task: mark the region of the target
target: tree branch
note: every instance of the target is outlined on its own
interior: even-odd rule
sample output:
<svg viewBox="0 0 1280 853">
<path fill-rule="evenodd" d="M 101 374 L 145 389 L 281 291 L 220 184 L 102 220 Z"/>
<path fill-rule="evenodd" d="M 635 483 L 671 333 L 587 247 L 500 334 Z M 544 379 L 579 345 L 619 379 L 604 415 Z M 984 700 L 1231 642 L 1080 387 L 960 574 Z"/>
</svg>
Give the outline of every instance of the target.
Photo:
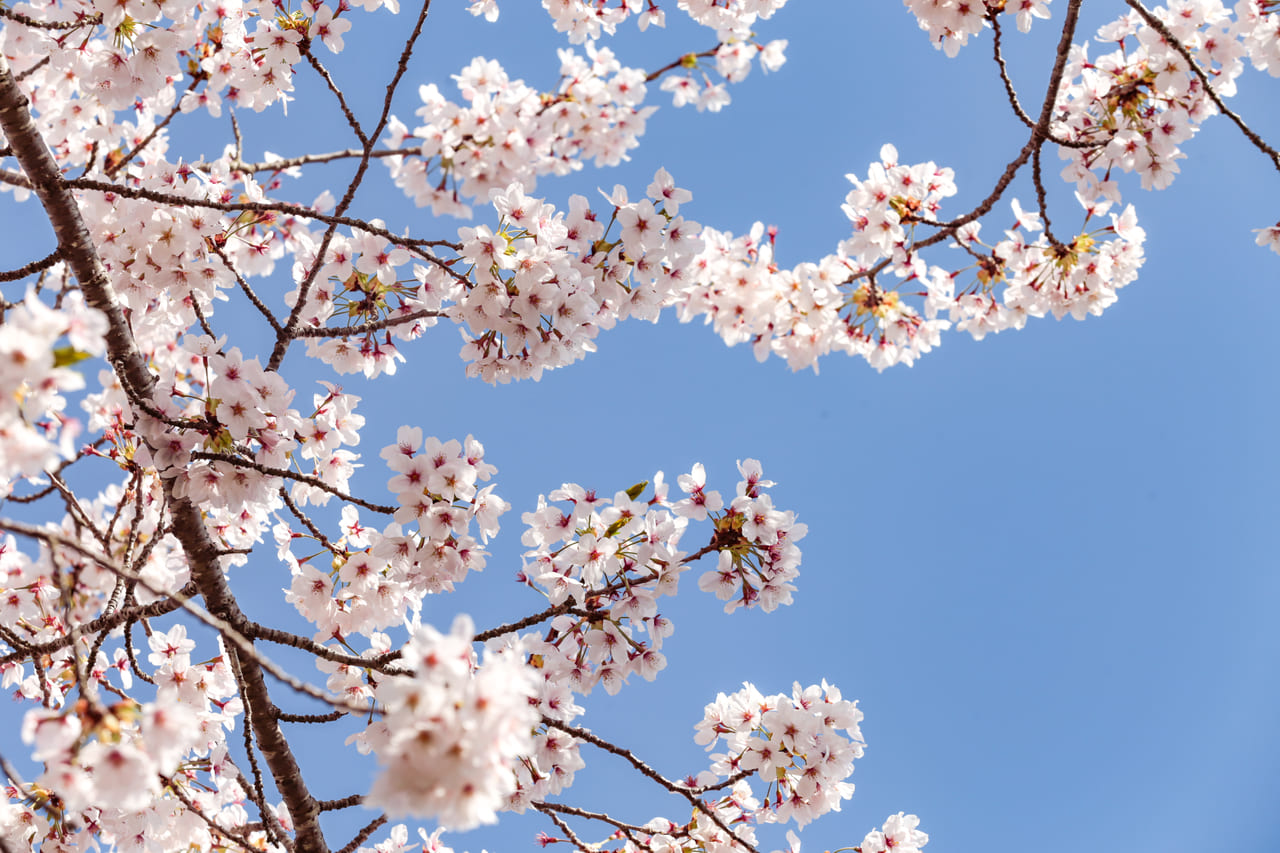
<svg viewBox="0 0 1280 853">
<path fill-rule="evenodd" d="M 545 725 L 553 727 L 624 759 L 643 775 L 652 780 L 668 791 L 686 798 L 696 810 L 702 812 L 735 843 L 751 853 L 758 853 L 755 847 L 737 836 L 716 812 L 700 800 L 694 791 L 668 780 L 629 750 L 618 746 L 593 734 L 587 730 L 565 724 L 544 715 L 542 721 Z"/>
<path fill-rule="evenodd" d="M 109 328 L 105 336 L 108 358 L 129 400 L 151 403 L 156 382 L 133 336 L 76 202 L 33 121 L 26 100 L 5 58 L 0 54 L 0 125 L 22 168 L 45 209 L 67 263 L 78 280 L 87 303 L 104 314 Z M 254 655 L 251 641 L 246 650 L 232 642 L 227 651 L 238 659 L 242 667 L 247 705 L 254 707 L 254 724 L 258 742 L 293 821 L 298 848 L 305 853 L 328 853 L 316 806 L 277 719 L 259 660 Z M 194 580 L 208 606 L 210 614 L 227 628 L 243 618 L 221 568 L 219 549 L 208 532 L 200 509 L 186 498 L 174 495 L 174 476 L 161 476 L 176 536 L 183 547 Z"/>
</svg>

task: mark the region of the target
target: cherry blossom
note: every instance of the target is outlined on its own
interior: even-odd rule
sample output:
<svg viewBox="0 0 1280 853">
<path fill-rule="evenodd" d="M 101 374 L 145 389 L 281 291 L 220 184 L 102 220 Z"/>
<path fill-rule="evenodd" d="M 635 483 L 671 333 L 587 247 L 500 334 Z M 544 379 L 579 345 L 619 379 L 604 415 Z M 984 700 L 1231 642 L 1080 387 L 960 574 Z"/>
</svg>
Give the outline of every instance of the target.
<svg viewBox="0 0 1280 853">
<path fill-rule="evenodd" d="M 476 436 L 438 438 L 409 423 L 371 460 L 360 447 L 368 410 L 335 380 L 355 374 L 370 382 L 423 365 L 419 339 L 452 324 L 466 374 L 494 384 L 539 377 L 590 356 L 600 336 L 625 320 L 700 319 L 725 341 L 804 369 L 839 351 L 882 370 L 932 353 L 951 329 L 978 339 L 1045 317 L 1097 317 L 1138 277 L 1145 234 L 1126 187 L 1169 188 L 1202 123 L 1221 114 L 1274 163 L 1280 159 L 1227 105 L 1248 69 L 1280 77 L 1280 11 L 1272 0 L 1185 0 L 1150 9 L 1135 2 L 1083 44 L 1065 40 L 1038 119 L 1004 76 L 1010 107 L 1028 131 L 1027 145 L 984 202 L 957 210 L 959 176 L 915 150 L 887 145 L 830 200 L 844 215 L 843 234 L 822 257 L 785 262 L 786 238 L 759 221 L 741 235 L 698 223 L 694 195 L 660 166 L 650 182 L 566 198 L 549 178 L 630 160 L 657 111 L 653 88 L 702 113 L 731 107 L 731 86 L 785 69 L 787 39 L 763 39 L 786 0 L 544 0 L 548 28 L 564 35 L 546 91 L 511 76 L 499 60 L 477 56 L 442 83 L 420 80 L 410 120 L 392 82 L 382 112 L 354 109 L 325 61 L 379 14 L 402 14 L 396 0 L 213 3 L 42 1 L 0 7 L 0 160 L 4 203 L 58 226 L 59 251 L 6 275 L 0 336 L 0 497 L 35 505 L 43 523 L 7 522 L 0 544 L 0 681 L 25 707 L 18 736 L 41 769 L 32 780 L 13 779 L 0 813 L 0 840 L 7 849 L 324 850 L 326 836 L 283 724 L 361 725 L 347 742 L 380 768 L 371 789 L 345 800 L 434 823 L 412 845 L 402 823 L 366 851 L 450 851 L 440 832 L 494 822 L 502 811 L 542 811 L 562 831 L 561 806 L 593 748 L 619 755 L 689 809 L 633 827 L 609 818 L 608 851 L 742 851 L 767 824 L 807 824 L 850 799 L 853 762 L 862 757 L 861 710 L 827 682 L 767 697 L 750 684 L 707 705 L 693 739 L 711 753 L 709 768 L 676 782 L 577 723 L 591 704 L 663 675 L 675 627 L 664 611 L 690 569 L 727 612 L 792 604 L 807 526 L 778 504 L 758 459 L 740 460 L 736 489 L 719 488 L 700 462 L 680 475 L 599 491 L 570 482 L 522 504 L 520 582 L 533 602 L 531 616 L 480 630 L 463 615 L 446 635 L 428 623 L 487 563 L 508 504 Z M 358 148 L 252 160 L 237 115 L 286 108 L 303 73 L 322 84 Z M 998 59 L 1009 16 L 1022 33 L 1061 13 L 1072 33 L 1080 2 L 905 0 L 906 10 L 946 55 L 988 36 Z M 605 41 L 631 19 L 641 33 L 665 26 L 671 11 L 714 33 L 714 44 L 641 69 Z M 357 217 L 353 203 L 371 170 L 449 226 Z M 255 622 L 236 602 L 246 572 L 274 582 L 304 634 Z M 853 849 L 910 853 L 928 843 L 916 816 L 898 813 Z M 318 166 L 337 160 L 358 162 L 350 183 L 294 199 Z M 203 151 L 204 138 L 174 130 L 199 113 L 231 125 L 233 143 Z M 1041 160 L 1055 147 L 1076 201 L 1049 206 Z M 318 674 L 294 675 L 275 662 L 276 647 L 313 656 Z M 1255 230 L 1257 244 L 1280 253 L 1280 224 Z M 295 714 L 275 699 L 295 693 L 323 709 Z M 472 16 L 497 21 L 497 0 L 467 0 Z M 79 472 L 93 466 L 101 485 L 85 489 Z M 1029 161 L 1031 186 L 1009 189 Z M 410 69 L 414 34 L 397 70 Z"/>
</svg>

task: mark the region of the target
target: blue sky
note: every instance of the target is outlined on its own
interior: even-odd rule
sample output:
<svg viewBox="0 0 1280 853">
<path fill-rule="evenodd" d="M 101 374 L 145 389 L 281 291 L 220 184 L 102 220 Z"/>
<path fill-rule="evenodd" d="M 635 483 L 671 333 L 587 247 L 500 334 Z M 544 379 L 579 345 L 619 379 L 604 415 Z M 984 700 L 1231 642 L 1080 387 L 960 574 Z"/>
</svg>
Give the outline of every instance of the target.
<svg viewBox="0 0 1280 853">
<path fill-rule="evenodd" d="M 423 614 L 442 628 L 462 608 L 483 628 L 536 609 L 539 600 L 512 581 L 520 565 L 519 514 L 564 481 L 612 492 L 664 469 L 670 480 L 701 460 L 713 485 L 732 491 L 737 458 L 761 458 L 777 504 L 810 525 L 796 603 L 772 614 L 725 614 L 690 578 L 670 612 L 669 667 L 653 685 L 635 680 L 615 698 L 593 694 L 584 725 L 627 745 L 671 777 L 699 771 L 708 761 L 691 736 L 704 704 L 748 679 L 767 695 L 826 678 L 862 705 L 867 752 L 854 773 L 855 798 L 802 833 L 806 852 L 851 845 L 898 810 L 920 814 L 932 851 L 1280 849 L 1274 797 L 1280 786 L 1278 579 L 1273 537 L 1280 459 L 1275 448 L 1277 346 L 1272 328 L 1280 257 L 1253 245 L 1253 231 L 1277 220 L 1276 172 L 1220 118 L 1185 145 L 1180 178 L 1158 195 L 1125 185 L 1148 236 L 1144 271 L 1101 319 L 1044 321 L 976 343 L 955 333 L 915 366 L 877 373 L 860 360 L 828 356 L 817 376 L 728 347 L 701 325 L 626 324 L 601 336 L 597 354 L 535 382 L 494 388 L 464 379 L 456 331 L 442 326 L 407 350 L 409 363 L 390 379 L 342 382 L 364 398 L 363 485 L 377 500 L 386 478 L 376 453 L 405 422 L 445 439 L 475 433 L 498 469 L 498 492 L 513 504 L 485 571 Z M 635 197 L 661 165 L 695 195 L 685 217 L 741 234 L 757 219 L 777 226 L 780 264 L 820 258 L 848 233 L 845 172 L 864 173 L 884 142 L 896 143 L 904 164 L 930 160 L 955 169 L 960 192 L 943 211 L 958 215 L 983 196 L 1026 137 L 1002 98 L 985 34 L 953 60 L 934 50 L 900 3 L 793 3 L 759 28 L 760 39 L 788 38 L 788 63 L 775 75 L 754 71 L 719 115 L 674 109 L 655 86 L 649 101 L 663 105 L 627 166 L 541 181 L 535 194 L 562 205 L 570 193 L 627 183 Z M 493 26 L 439 2 L 395 111 L 412 127 L 417 84 L 434 81 L 452 95 L 451 75 L 477 54 L 501 60 L 511 75 L 550 89 L 562 40 L 537 4 L 508 2 Z M 288 115 L 241 116 L 248 156 L 350 147 L 354 141 L 329 102 L 300 95 Z M 334 70 L 361 115 L 374 117 L 407 14 L 358 17 Z M 636 821 L 688 812 L 595 752 L 566 801 Z M 671 7 L 668 32 L 615 39 L 622 63 L 651 68 L 712 42 Z M 452 237 L 458 223 L 434 223 L 377 174 L 352 211 L 422 235 Z M 1010 34 L 1012 71 L 1026 102 L 1039 103 L 1062 10 L 1027 37 Z M 371 768 L 307 739 L 317 797 L 351 794 Z M 1233 105 L 1273 143 L 1280 138 L 1274 81 L 1248 70 Z M 458 849 L 525 850 L 546 821 L 530 818 L 446 839 Z M 288 607 L 276 593 L 288 576 L 264 555 L 248 613 L 264 620 Z M 1076 215 L 1068 186 L 1052 179 L 1049 198 L 1065 227 Z M 1120 13 L 1116 2 L 1088 4 L 1082 34 Z M 226 132 L 225 121 L 178 132 L 175 150 L 197 133 Z M 291 355 L 286 376 L 329 376 Z M 1003 202 L 985 228 L 1005 228 L 1013 219 Z M 762 850 L 781 847 L 781 834 L 762 836 Z M 1010 191 L 1031 207 L 1028 181 Z"/>
</svg>

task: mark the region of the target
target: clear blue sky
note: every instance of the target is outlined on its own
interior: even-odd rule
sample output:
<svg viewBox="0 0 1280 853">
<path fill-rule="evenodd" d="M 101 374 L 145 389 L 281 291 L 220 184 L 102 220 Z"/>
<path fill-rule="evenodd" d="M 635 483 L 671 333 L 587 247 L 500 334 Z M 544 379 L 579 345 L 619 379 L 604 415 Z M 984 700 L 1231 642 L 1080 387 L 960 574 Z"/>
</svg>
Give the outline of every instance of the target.
<svg viewBox="0 0 1280 853">
<path fill-rule="evenodd" d="M 539 599 L 518 587 L 520 513 L 567 480 L 610 493 L 664 469 L 670 480 L 701 460 L 714 483 L 731 492 L 737 458 L 761 458 L 777 503 L 810 525 L 795 605 L 771 614 L 726 615 L 690 580 L 673 608 L 668 668 L 653 685 L 635 679 L 617 698 L 593 694 L 584 724 L 631 747 L 670 777 L 698 772 L 708 761 L 691 736 L 704 704 L 748 679 L 767 694 L 827 678 L 862 703 L 867 754 L 857 765 L 855 798 L 802 833 L 806 852 L 854 844 L 892 812 L 916 812 L 935 852 L 1280 850 L 1280 763 L 1276 531 L 1277 479 L 1274 319 L 1280 258 L 1253 245 L 1253 231 L 1277 220 L 1277 173 L 1220 118 L 1186 145 L 1181 177 L 1159 195 L 1125 185 L 1148 236 L 1143 274 L 1100 319 L 1044 321 L 976 343 L 954 333 L 914 367 L 877 373 L 860 360 L 828 356 L 820 374 L 791 374 L 779 359 L 758 365 L 747 347 L 728 349 L 702 326 L 627 324 L 600 337 L 598 354 L 534 383 L 492 388 L 464 379 L 456 331 L 444 326 L 408 350 L 409 365 L 374 385 L 342 380 L 365 398 L 364 487 L 376 497 L 386 477 L 376 453 L 405 422 L 445 439 L 475 433 L 498 469 L 498 492 L 513 504 L 485 572 L 423 614 L 443 628 L 461 607 L 483 628 L 536 609 Z M 934 49 L 899 2 L 796 3 L 759 27 L 760 38 L 791 40 L 782 71 L 732 87 L 733 104 L 719 115 L 673 109 L 655 86 L 649 101 L 663 105 L 628 166 L 540 182 L 536 194 L 562 205 L 570 193 L 627 183 L 635 197 L 662 165 L 695 194 L 686 217 L 740 234 L 757 219 L 779 226 L 779 262 L 787 266 L 827 254 L 847 232 L 845 172 L 864 173 L 884 142 L 896 143 L 904 163 L 932 160 L 955 169 L 960 192 L 943 212 L 958 215 L 983 196 L 1026 137 L 1002 98 L 986 34 L 951 61 Z M 508 1 L 494 26 L 438 1 L 396 111 L 412 128 L 417 84 L 434 81 L 452 97 L 452 75 L 475 54 L 501 59 L 510 74 L 545 89 L 555 85 L 561 41 L 538 4 Z M 363 116 L 375 116 L 409 12 L 358 17 L 334 70 Z M 299 96 L 287 118 L 242 116 L 248 155 L 336 149 L 355 144 L 328 101 Z M 566 801 L 641 822 L 659 814 L 682 820 L 688 810 L 595 752 Z M 622 63 L 651 68 L 712 42 L 669 3 L 669 32 L 614 40 Z M 452 237 L 457 223 L 434 224 L 377 173 L 353 210 L 425 236 Z M 1026 101 L 1039 104 L 1062 8 L 1029 38 L 1010 34 L 1013 73 Z M 369 767 L 307 740 L 317 797 L 343 796 L 359 788 Z M 1274 144 L 1280 137 L 1275 82 L 1250 69 L 1233 104 Z M 526 850 L 546 821 L 533 817 L 447 839 L 457 850 Z M 262 620 L 282 610 L 288 570 L 263 562 L 263 594 L 246 609 Z M 1119 13 L 1123 3 L 1088 3 L 1083 34 Z M 1049 192 L 1064 224 L 1075 217 L 1069 187 L 1053 178 Z M 1003 202 L 986 230 L 1011 221 Z M 782 846 L 781 833 L 761 837 L 764 851 Z M 1011 191 L 1031 207 L 1028 182 Z M 297 355 L 285 369 L 311 372 Z"/>
</svg>

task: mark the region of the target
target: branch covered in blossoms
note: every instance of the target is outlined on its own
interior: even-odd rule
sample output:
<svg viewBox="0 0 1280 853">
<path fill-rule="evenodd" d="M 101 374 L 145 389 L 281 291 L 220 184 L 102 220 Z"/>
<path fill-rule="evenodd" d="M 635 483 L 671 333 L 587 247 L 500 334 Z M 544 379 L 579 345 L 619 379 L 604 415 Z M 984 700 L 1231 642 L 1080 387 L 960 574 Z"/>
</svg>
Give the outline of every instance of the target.
<svg viewBox="0 0 1280 853">
<path fill-rule="evenodd" d="M 997 74 L 1027 136 L 976 206 L 951 210 L 961 179 L 932 160 L 904 164 L 893 144 L 848 181 L 845 236 L 825 256 L 784 266 L 777 230 L 758 224 L 740 236 L 692 221 L 694 196 L 662 167 L 648 184 L 558 199 L 546 179 L 630 159 L 657 110 L 650 86 L 701 112 L 727 108 L 732 84 L 783 69 L 787 40 L 760 38 L 786 0 L 681 0 L 673 6 L 713 36 L 645 71 L 603 43 L 632 18 L 640 31 L 666 26 L 670 0 L 543 0 L 552 28 L 567 39 L 541 85 L 512 78 L 499 61 L 475 57 L 445 87 L 428 80 L 404 103 L 431 2 L 418 3 L 382 90 L 358 95 L 327 59 L 398 0 L 188 3 L 129 0 L 35 0 L 0 6 L 0 188 L 8 205 L 51 223 L 58 245 L 33 250 L 0 276 L 0 496 L 40 521 L 0 519 L 0 683 L 27 704 L 18 733 L 35 770 L 27 781 L 6 761 L 7 801 L 0 809 L 0 847 L 10 851 L 97 846 L 324 853 L 332 846 L 320 814 L 365 806 L 379 813 L 338 850 L 353 853 L 393 818 L 422 819 L 421 850 L 448 851 L 440 835 L 530 811 L 550 821 L 542 843 L 627 853 L 757 853 L 761 829 L 794 821 L 798 829 L 850 799 L 852 763 L 863 755 L 862 711 L 827 682 L 767 696 L 751 684 L 709 703 L 693 734 L 711 760 L 669 775 L 582 724 L 592 704 L 663 672 L 673 623 L 662 611 L 691 567 L 727 613 L 792 604 L 807 526 L 776 503 L 759 460 L 743 459 L 733 495 L 713 489 L 704 466 L 603 493 L 570 482 L 521 504 L 525 616 L 483 627 L 459 613 L 447 634 L 431 623 L 448 596 L 488 567 L 508 503 L 479 437 L 441 438 L 408 423 L 370 465 L 358 450 L 369 410 L 335 379 L 421 369 L 418 339 L 456 325 L 464 371 L 491 384 L 534 378 L 589 356 L 600 335 L 624 320 L 701 319 L 726 340 L 803 369 L 838 351 L 882 369 L 924 356 L 953 328 L 979 338 L 1046 316 L 1098 316 L 1138 277 L 1145 241 L 1124 175 L 1153 190 L 1169 186 L 1200 123 L 1220 112 L 1280 170 L 1280 154 L 1226 104 L 1247 66 L 1280 77 L 1280 13 L 1274 0 L 1183 0 L 1152 8 L 1134 0 L 1088 44 L 1076 43 L 1081 0 L 906 0 L 931 42 L 951 56 L 990 29 Z M 281 108 L 312 86 L 350 139 L 323 150 L 245 157 L 258 142 L 235 116 Z M 616 756 L 677 803 L 672 818 L 596 812 L 571 802 L 573 781 L 594 749 Z M 319 800 L 307 783 L 322 770 L 297 748 L 292 726 L 351 733 L 346 744 L 377 768 L 372 788 Z M 1028 110 L 1004 55 L 1009 17 L 1025 33 L 1060 8 L 1064 18 L 1039 111 Z M 851 850 L 915 852 L 928 842 L 915 816 L 898 813 Z M 380 180 L 435 217 L 396 223 L 354 215 Z M 1055 147 L 1077 206 L 1050 212 L 1044 165 Z M 268 623 L 245 615 L 255 576 L 284 596 Z M 205 150 L 208 136 L 175 132 L 202 117 L 227 121 L 229 143 Z M 318 673 L 300 677 L 262 653 L 267 643 L 313 659 Z M 293 189 L 330 164 L 351 174 L 316 197 Z M 409 851 L 407 824 L 395 824 L 372 850 Z M 1280 252 L 1280 224 L 1258 229 L 1257 243 Z M 496 0 L 468 0 L 473 16 L 497 20 Z"/>
</svg>

